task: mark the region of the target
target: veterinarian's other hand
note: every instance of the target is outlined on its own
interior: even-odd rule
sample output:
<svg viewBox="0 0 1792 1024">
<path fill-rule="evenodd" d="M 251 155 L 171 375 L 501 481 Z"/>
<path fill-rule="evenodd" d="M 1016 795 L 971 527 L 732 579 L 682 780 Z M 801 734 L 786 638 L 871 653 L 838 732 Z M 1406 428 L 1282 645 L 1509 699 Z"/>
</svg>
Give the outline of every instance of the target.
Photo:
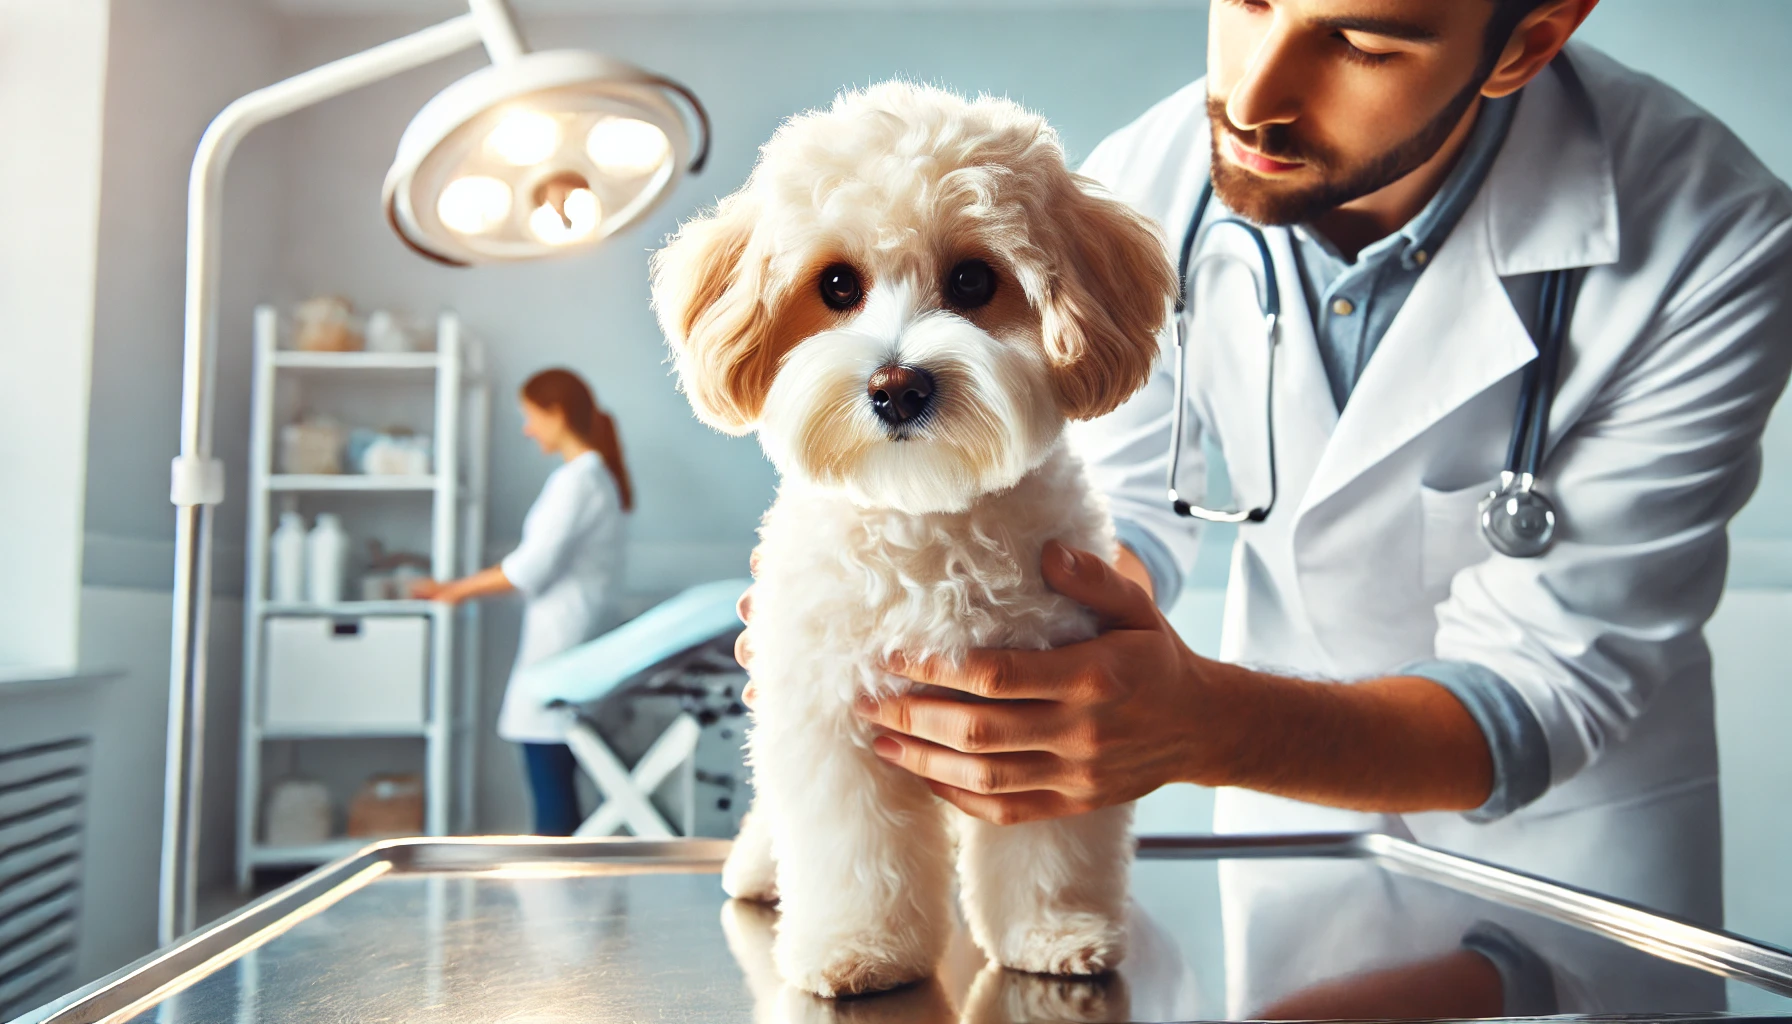
<svg viewBox="0 0 1792 1024">
<path fill-rule="evenodd" d="M 1187 779 L 1198 717 L 1197 661 L 1143 590 L 1097 556 L 1053 543 L 1043 553 L 1044 576 L 1050 587 L 1095 611 L 1105 632 L 1093 640 L 1047 651 L 982 650 L 973 652 L 957 669 L 937 662 L 891 665 L 891 671 L 913 680 L 993 699 L 994 703 L 969 703 L 915 693 L 874 703 L 861 698 L 857 713 L 888 732 L 873 743 L 879 755 L 926 779 L 937 794 L 972 815 L 1001 824 L 1076 814 L 1137 798 L 1165 784 Z"/>
<path fill-rule="evenodd" d="M 734 655 L 741 668 L 749 670 L 749 681 L 743 688 L 741 696 L 743 704 L 751 709 L 756 698 L 756 687 L 750 676 L 750 663 L 752 656 L 750 636 L 751 603 L 753 588 L 750 584 L 737 601 L 737 615 L 746 627 L 737 637 L 734 648 Z M 759 550 L 756 546 L 750 554 L 750 573 L 756 577 L 760 557 Z"/>
</svg>

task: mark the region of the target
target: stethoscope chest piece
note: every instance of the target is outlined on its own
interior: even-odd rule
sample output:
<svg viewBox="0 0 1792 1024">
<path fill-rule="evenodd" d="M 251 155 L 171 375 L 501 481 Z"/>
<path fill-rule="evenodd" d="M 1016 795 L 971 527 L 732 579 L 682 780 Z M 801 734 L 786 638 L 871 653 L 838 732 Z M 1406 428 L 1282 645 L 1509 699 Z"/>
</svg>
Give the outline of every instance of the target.
<svg viewBox="0 0 1792 1024">
<path fill-rule="evenodd" d="M 1501 488 L 1490 492 L 1481 500 L 1479 508 L 1481 529 L 1490 546 L 1498 552 L 1509 557 L 1528 558 L 1540 556 L 1551 548 L 1555 540 L 1557 517 L 1553 503 L 1535 488 L 1535 479 L 1529 474 L 1504 473 Z"/>
</svg>

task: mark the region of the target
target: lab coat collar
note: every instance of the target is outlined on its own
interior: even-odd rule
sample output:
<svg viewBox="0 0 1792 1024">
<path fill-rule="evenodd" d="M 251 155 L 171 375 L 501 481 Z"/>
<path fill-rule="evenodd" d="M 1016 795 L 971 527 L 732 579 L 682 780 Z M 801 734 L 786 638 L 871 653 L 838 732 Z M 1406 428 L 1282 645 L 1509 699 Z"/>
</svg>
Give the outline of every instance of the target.
<svg viewBox="0 0 1792 1024">
<path fill-rule="evenodd" d="M 1404 303 L 1343 410 L 1300 504 L 1303 513 L 1325 501 L 1475 396 L 1518 370 L 1536 356 L 1537 347 L 1507 294 L 1503 277 L 1616 262 L 1619 247 L 1612 162 L 1590 103 L 1568 59 L 1560 58 L 1526 89 L 1505 146 L 1478 196 Z"/>
<path fill-rule="evenodd" d="M 1559 269 L 1607 265 L 1617 261 L 1619 253 L 1619 217 L 1611 154 L 1592 103 L 1575 68 L 1576 45 L 1570 47 L 1524 90 L 1509 135 L 1484 187 L 1493 265 L 1498 276 L 1511 277 Z"/>
</svg>

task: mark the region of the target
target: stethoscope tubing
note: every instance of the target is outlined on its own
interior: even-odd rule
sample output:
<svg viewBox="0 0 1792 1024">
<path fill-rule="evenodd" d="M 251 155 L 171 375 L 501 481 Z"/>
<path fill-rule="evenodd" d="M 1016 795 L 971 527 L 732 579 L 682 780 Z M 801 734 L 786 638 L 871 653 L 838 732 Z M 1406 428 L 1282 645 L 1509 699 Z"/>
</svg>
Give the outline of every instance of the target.
<svg viewBox="0 0 1792 1024">
<path fill-rule="evenodd" d="M 1274 396 L 1275 351 L 1281 310 L 1279 283 L 1274 272 L 1274 260 L 1262 229 L 1240 218 L 1226 217 L 1202 227 L 1214 190 L 1210 177 L 1200 194 L 1180 249 L 1178 264 L 1178 291 L 1174 306 L 1173 331 L 1176 367 L 1170 466 L 1167 475 L 1167 489 L 1174 511 L 1180 516 L 1218 523 L 1262 522 L 1270 514 L 1276 502 L 1278 487 L 1273 406 Z M 1192 258 L 1202 240 L 1213 230 L 1231 225 L 1246 232 L 1254 245 L 1262 271 L 1257 300 L 1264 319 L 1267 347 L 1266 389 L 1269 397 L 1265 411 L 1270 491 L 1268 501 L 1261 506 L 1233 511 L 1210 509 L 1183 500 L 1176 490 L 1186 418 L 1186 384 L 1188 281 L 1201 265 L 1211 260 L 1243 260 L 1232 253 L 1213 253 L 1200 258 Z"/>
<path fill-rule="evenodd" d="M 1222 523 L 1263 522 L 1275 505 L 1278 485 L 1274 422 L 1276 344 L 1281 308 L 1274 259 L 1262 228 L 1236 217 L 1226 217 L 1202 227 L 1215 190 L 1210 176 L 1199 195 L 1181 244 L 1178 261 L 1178 290 L 1174 306 L 1175 400 L 1167 490 L 1174 511 L 1181 516 Z M 1187 392 L 1186 371 L 1190 275 L 1210 259 L 1244 259 L 1228 252 L 1198 258 L 1194 255 L 1209 232 L 1229 224 L 1247 232 L 1255 245 L 1261 270 L 1258 298 L 1268 337 L 1266 424 L 1270 495 L 1263 507 L 1228 512 L 1200 507 L 1181 498 L 1176 487 L 1184 436 Z M 1515 491 L 1549 514 L 1550 532 L 1523 554 L 1495 537 L 1483 513 L 1483 531 L 1496 549 L 1516 557 L 1529 557 L 1545 552 L 1553 542 L 1556 513 L 1547 498 L 1533 490 L 1540 471 L 1570 309 L 1570 270 L 1552 270 L 1543 275 L 1538 306 L 1539 354 L 1525 366 L 1499 488 L 1485 500 L 1497 509 L 1496 499 Z"/>
</svg>

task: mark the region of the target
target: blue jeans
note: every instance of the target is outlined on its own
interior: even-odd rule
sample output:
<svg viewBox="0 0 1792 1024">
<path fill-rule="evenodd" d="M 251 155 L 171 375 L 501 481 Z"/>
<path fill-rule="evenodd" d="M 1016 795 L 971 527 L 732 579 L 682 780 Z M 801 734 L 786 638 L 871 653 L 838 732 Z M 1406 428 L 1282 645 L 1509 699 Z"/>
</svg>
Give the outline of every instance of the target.
<svg viewBox="0 0 1792 1024">
<path fill-rule="evenodd" d="M 546 836 L 571 836 L 583 819 L 579 810 L 575 781 L 576 763 L 568 745 L 555 743 L 522 743 L 522 749 L 526 772 L 534 803 L 534 834 Z"/>
</svg>

